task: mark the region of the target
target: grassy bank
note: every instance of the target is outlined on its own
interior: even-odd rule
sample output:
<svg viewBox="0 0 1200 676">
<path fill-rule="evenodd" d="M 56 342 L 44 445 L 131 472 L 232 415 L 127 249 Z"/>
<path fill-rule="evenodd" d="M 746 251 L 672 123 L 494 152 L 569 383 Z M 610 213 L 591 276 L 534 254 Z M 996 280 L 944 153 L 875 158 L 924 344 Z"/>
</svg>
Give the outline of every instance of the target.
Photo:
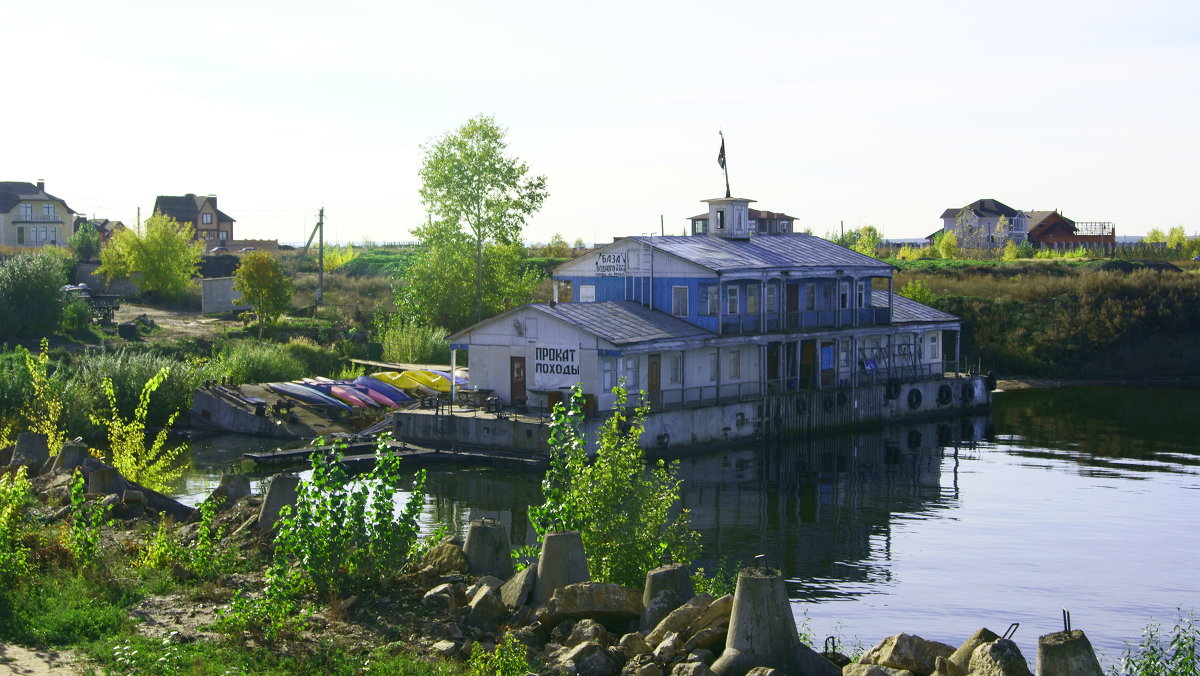
<svg viewBox="0 0 1200 676">
<path fill-rule="evenodd" d="M 970 363 L 980 360 L 985 367 L 1001 373 L 1051 377 L 1167 377 L 1200 372 L 1200 273 L 1160 271 L 1147 267 L 1089 263 L 1070 264 L 1035 262 L 1012 264 L 961 265 L 962 261 L 933 261 L 928 265 L 907 265 L 896 274 L 896 288 L 921 279 L 935 295 L 931 304 L 964 319 L 962 355 Z"/>
</svg>

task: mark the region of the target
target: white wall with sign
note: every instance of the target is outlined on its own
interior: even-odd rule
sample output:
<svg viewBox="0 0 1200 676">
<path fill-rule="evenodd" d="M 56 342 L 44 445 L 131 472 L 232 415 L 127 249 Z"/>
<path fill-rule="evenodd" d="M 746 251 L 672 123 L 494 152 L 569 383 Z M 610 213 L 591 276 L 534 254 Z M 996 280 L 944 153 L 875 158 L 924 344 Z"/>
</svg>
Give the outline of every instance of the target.
<svg viewBox="0 0 1200 676">
<path fill-rule="evenodd" d="M 574 347 L 535 346 L 533 350 L 533 387 L 540 389 L 554 389 L 562 387 L 570 387 L 580 382 L 580 372 L 579 349 Z"/>
</svg>

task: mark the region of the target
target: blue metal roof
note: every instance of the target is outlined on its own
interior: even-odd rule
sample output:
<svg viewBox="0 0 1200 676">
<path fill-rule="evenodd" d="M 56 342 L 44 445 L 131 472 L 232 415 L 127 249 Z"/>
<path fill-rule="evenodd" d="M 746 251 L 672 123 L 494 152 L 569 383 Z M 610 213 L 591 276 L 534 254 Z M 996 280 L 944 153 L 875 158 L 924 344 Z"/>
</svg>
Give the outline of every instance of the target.
<svg viewBox="0 0 1200 676">
<path fill-rule="evenodd" d="M 804 267 L 876 268 L 883 274 L 889 274 L 892 266 L 819 237 L 802 234 L 759 236 L 742 239 L 727 239 L 710 236 L 670 236 L 652 237 L 636 236 L 630 238 L 704 267 L 720 272 L 772 268 L 782 269 Z"/>
<path fill-rule="evenodd" d="M 901 324 L 925 322 L 958 322 L 960 318 L 897 294 L 892 293 L 892 324 Z M 884 290 L 873 290 L 871 294 L 871 307 L 887 308 L 889 291 Z"/>
<path fill-rule="evenodd" d="M 528 307 L 577 327 L 616 345 L 626 345 L 655 340 L 680 339 L 700 339 L 717 336 L 713 332 L 703 329 L 674 316 L 647 308 L 638 303 L 630 301 L 609 301 L 605 302 L 576 302 L 551 305 L 535 304 Z"/>
</svg>

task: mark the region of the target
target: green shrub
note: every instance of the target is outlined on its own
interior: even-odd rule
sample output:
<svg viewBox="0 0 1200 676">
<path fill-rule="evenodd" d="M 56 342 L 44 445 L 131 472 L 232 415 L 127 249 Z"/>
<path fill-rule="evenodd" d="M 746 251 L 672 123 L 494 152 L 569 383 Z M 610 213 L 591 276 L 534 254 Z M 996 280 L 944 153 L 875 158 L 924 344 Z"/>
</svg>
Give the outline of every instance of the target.
<svg viewBox="0 0 1200 676">
<path fill-rule="evenodd" d="M 147 447 L 146 419 L 150 397 L 166 377 L 169 369 L 165 367 L 144 384 L 134 414 L 127 419 L 118 410 L 112 382 L 106 378 L 103 385 L 110 409 L 107 415 L 93 416 L 93 423 L 107 430 L 112 465 L 126 478 L 143 485 L 152 490 L 164 491 L 183 474 L 184 468 L 177 461 L 187 448 L 185 444 L 170 448 L 165 447 L 167 436 L 179 412 L 172 413 Z"/>
<path fill-rule="evenodd" d="M 98 562 L 100 550 L 100 540 L 101 528 L 108 510 L 107 505 L 102 506 L 99 501 L 87 502 L 84 491 L 85 480 L 82 471 L 76 470 L 70 485 L 71 494 L 70 521 L 66 531 L 66 546 L 73 556 L 76 566 L 83 568 L 89 568 Z"/>
<path fill-rule="evenodd" d="M 1167 634 L 1163 634 L 1161 627 L 1153 620 L 1148 624 L 1139 642 L 1126 648 L 1117 666 L 1109 672 L 1115 676 L 1193 676 L 1200 672 L 1200 629 L 1194 614 L 1180 611 L 1174 625 Z"/>
<path fill-rule="evenodd" d="M 63 309 L 66 303 L 61 287 L 66 284 L 68 279 L 59 256 L 48 250 L 29 254 L 22 254 L 6 260 L 0 260 L 0 342 L 39 336 L 48 336 L 58 329 Z"/>
<path fill-rule="evenodd" d="M 424 505 L 425 471 L 417 472 L 414 486 L 402 511 L 397 516 L 394 500 L 402 485 L 399 457 L 391 454 L 386 439 L 381 439 L 376 451 L 376 461 L 371 471 L 352 481 L 341 463 L 343 446 L 330 449 L 322 447 L 323 439 L 317 439 L 310 457 L 312 472 L 310 480 L 300 484 L 296 505 L 282 518 L 276 542 L 275 558 L 295 562 L 323 601 L 332 602 L 343 597 L 351 590 L 386 578 L 400 571 L 417 539 L 419 516 Z"/>
<path fill-rule="evenodd" d="M 476 643 L 468 661 L 468 676 L 522 676 L 530 671 L 530 667 L 527 657 L 527 647 L 511 634 L 507 634 L 502 642 L 491 652 L 485 651 Z"/>
<path fill-rule="evenodd" d="M 290 352 L 282 349 L 277 345 L 242 340 L 229 343 L 215 359 L 205 369 L 211 378 L 228 378 L 238 384 L 293 380 L 308 376 L 307 367 Z"/>
<path fill-rule="evenodd" d="M 26 467 L 20 467 L 15 474 L 6 474 L 0 477 L 0 589 L 8 588 L 23 581 L 29 570 L 29 549 L 25 543 L 26 521 L 26 508 L 35 502 L 31 484 L 26 475 Z"/>
<path fill-rule="evenodd" d="M 577 386 L 570 397 L 570 409 L 555 405 L 550 439 L 551 459 L 542 487 L 545 504 L 530 508 L 530 519 L 540 539 L 548 532 L 579 530 L 593 579 L 639 589 L 647 571 L 670 562 L 689 564 L 697 549 L 698 534 L 690 529 L 687 510 L 681 510 L 672 517 L 671 511 L 679 501 L 681 481 L 677 475 L 677 462 L 667 466 L 661 459 L 649 466 L 638 443 L 649 408 L 641 405 L 627 412 L 625 391 L 614 387 L 617 397 L 613 413 L 601 424 L 594 461 L 588 463 L 582 431 L 582 394 Z"/>
<path fill-rule="evenodd" d="M 68 335 L 82 335 L 88 333 L 92 318 L 92 309 L 89 303 L 82 299 L 76 298 L 67 303 L 62 312 L 59 329 L 61 333 Z"/>
<path fill-rule="evenodd" d="M 200 507 L 200 521 L 197 527 L 196 539 L 189 552 L 187 565 L 189 569 L 201 579 L 214 579 L 231 571 L 237 559 L 233 551 L 221 548 L 221 541 L 225 536 L 226 527 L 214 525 L 214 518 L 222 500 L 206 500 Z"/>
<path fill-rule="evenodd" d="M 345 359 L 335 350 L 321 346 L 312 339 L 303 337 L 294 337 L 283 348 L 286 352 L 302 365 L 306 376 L 334 376 L 345 366 Z"/>
<path fill-rule="evenodd" d="M 405 321 L 395 315 L 377 315 L 375 322 L 375 339 L 383 345 L 383 359 L 388 362 L 410 364 L 445 364 L 449 362 L 449 347 L 448 332 L 438 327 L 421 324 L 415 321 Z"/>
<path fill-rule="evenodd" d="M 195 389 L 199 386 L 203 373 L 197 362 L 182 361 L 151 351 L 123 347 L 110 351 L 89 351 L 76 356 L 70 368 L 70 380 L 76 383 L 77 391 L 84 392 L 94 407 L 101 402 L 105 379 L 111 380 L 118 410 L 124 417 L 132 416 L 139 403 L 142 390 L 147 382 L 165 370 L 166 374 L 159 385 L 147 411 L 146 420 L 149 426 L 160 427 L 165 425 L 172 414 L 184 410 L 190 410 Z"/>
</svg>

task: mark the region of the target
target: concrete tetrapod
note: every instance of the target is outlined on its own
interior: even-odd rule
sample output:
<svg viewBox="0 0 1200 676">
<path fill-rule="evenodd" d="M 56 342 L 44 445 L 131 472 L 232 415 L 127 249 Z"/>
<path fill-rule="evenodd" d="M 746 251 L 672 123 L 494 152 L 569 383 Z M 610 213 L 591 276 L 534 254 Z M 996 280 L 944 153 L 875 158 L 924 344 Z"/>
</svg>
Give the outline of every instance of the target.
<svg viewBox="0 0 1200 676">
<path fill-rule="evenodd" d="M 1037 676 L 1102 676 L 1103 672 L 1090 642 L 1082 630 L 1070 630 L 1043 635 L 1039 638 L 1037 658 Z"/>
<path fill-rule="evenodd" d="M 687 567 L 681 564 L 669 564 L 648 571 L 646 575 L 642 601 L 645 608 L 641 621 L 641 628 L 646 631 L 654 629 L 662 619 L 685 602 L 694 596 L 694 587 Z"/>
<path fill-rule="evenodd" d="M 711 667 L 716 676 L 744 676 L 757 666 L 775 668 L 789 674 L 802 674 L 808 676 L 839 676 L 842 670 L 799 641 L 783 578 L 779 571 L 763 568 L 748 568 L 740 571 L 737 582 L 726 645 L 724 653 Z"/>
<path fill-rule="evenodd" d="M 300 481 L 299 477 L 293 474 L 279 474 L 272 477 L 260 510 L 257 523 L 258 527 L 263 530 L 269 530 L 274 528 L 280 516 L 280 512 L 284 506 L 294 506 L 298 497 L 297 489 Z"/>
<path fill-rule="evenodd" d="M 571 584 L 590 581 L 590 574 L 579 531 L 561 532 L 547 533 L 544 538 L 535 581 L 531 605 L 535 607 L 544 606 L 558 588 Z"/>
<path fill-rule="evenodd" d="M 470 522 L 463 549 L 468 561 L 470 574 L 475 576 L 490 575 L 506 580 L 512 576 L 514 571 L 507 530 L 502 523 L 493 519 L 483 519 Z"/>
</svg>

